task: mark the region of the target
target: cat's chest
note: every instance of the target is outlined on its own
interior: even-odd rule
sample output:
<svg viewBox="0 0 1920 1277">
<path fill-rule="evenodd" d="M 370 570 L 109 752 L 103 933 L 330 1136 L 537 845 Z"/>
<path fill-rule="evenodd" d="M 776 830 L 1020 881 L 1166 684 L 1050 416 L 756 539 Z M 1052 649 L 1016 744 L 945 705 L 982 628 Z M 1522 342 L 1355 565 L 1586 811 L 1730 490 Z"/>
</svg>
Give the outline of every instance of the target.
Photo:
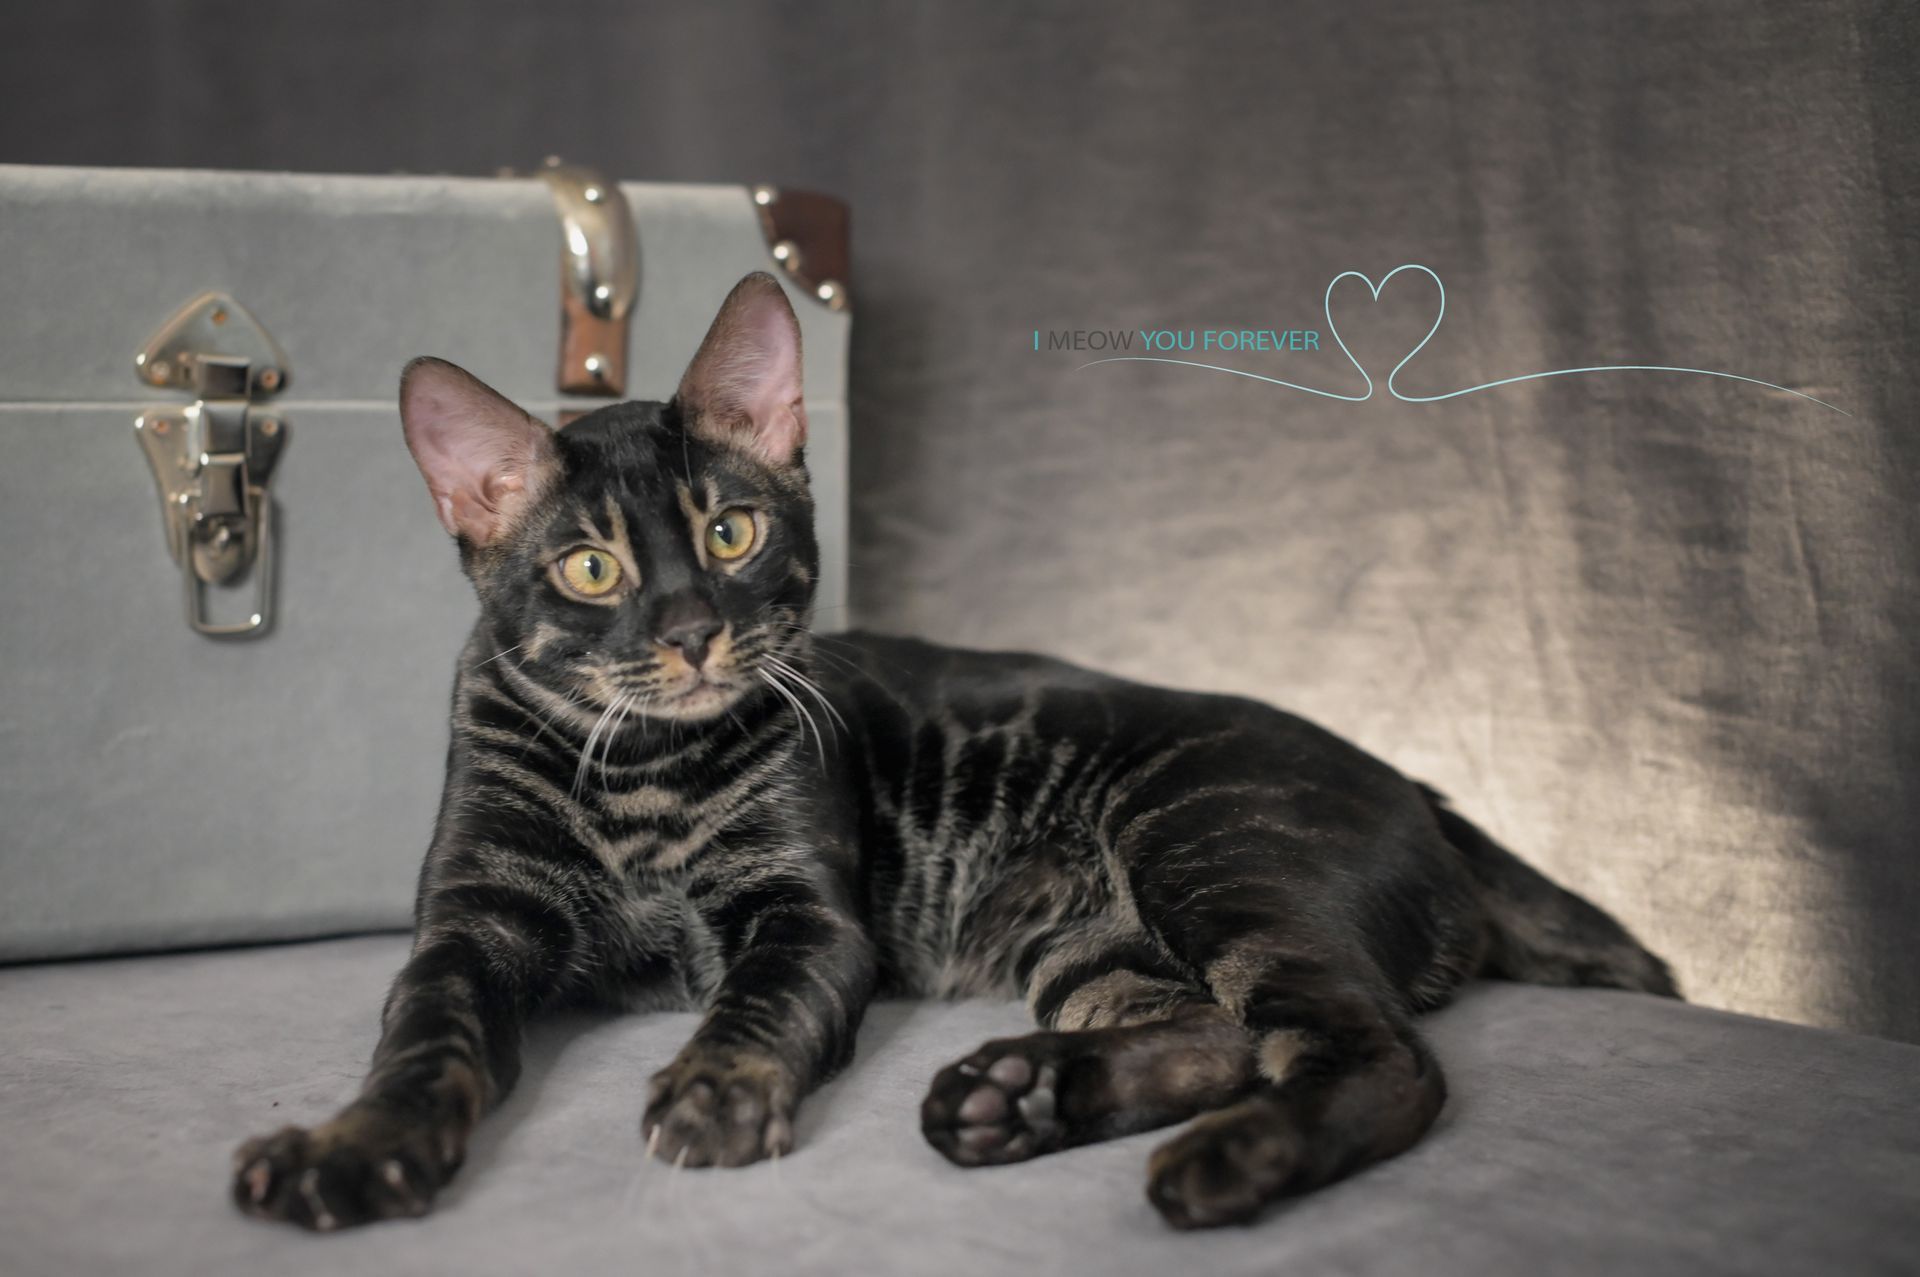
<svg viewBox="0 0 1920 1277">
<path fill-rule="evenodd" d="M 727 845 L 748 833 L 787 823 L 779 816 L 783 789 L 765 781 L 716 786 L 646 780 L 626 785 L 604 785 L 585 792 L 579 801 L 574 833 L 587 845 L 606 872 L 630 890 L 648 890 L 697 865 L 709 850 Z"/>
<path fill-rule="evenodd" d="M 683 883 L 637 876 L 599 893 L 593 909 L 593 960 L 584 966 L 592 1001 L 628 1010 L 686 1010 L 707 1004 L 725 976 L 725 961 L 720 941 L 693 903 Z"/>
</svg>

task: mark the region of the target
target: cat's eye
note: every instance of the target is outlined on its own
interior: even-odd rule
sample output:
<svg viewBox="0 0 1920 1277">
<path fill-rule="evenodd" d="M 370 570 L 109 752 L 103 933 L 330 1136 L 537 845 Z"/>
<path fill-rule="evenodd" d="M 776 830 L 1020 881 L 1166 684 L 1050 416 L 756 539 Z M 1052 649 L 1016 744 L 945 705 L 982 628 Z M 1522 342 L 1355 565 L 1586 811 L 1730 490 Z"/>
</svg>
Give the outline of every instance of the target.
<svg viewBox="0 0 1920 1277">
<path fill-rule="evenodd" d="M 600 597 L 609 593 L 619 584 L 622 574 L 618 561 L 605 551 L 592 548 L 581 548 L 570 552 L 560 563 L 560 573 L 567 586 L 577 593 L 589 597 Z"/>
<path fill-rule="evenodd" d="M 723 561 L 734 561 L 743 558 L 754 546 L 757 534 L 755 522 L 751 512 L 743 508 L 735 507 L 723 512 L 708 522 L 705 538 L 706 551 L 714 558 Z"/>
</svg>

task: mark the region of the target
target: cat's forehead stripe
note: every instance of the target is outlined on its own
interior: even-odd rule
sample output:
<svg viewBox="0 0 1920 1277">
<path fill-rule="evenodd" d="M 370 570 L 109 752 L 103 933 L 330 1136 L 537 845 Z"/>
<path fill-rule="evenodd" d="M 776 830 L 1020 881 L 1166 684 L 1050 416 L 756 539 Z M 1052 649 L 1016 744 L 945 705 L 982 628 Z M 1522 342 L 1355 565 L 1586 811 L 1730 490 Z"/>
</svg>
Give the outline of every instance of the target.
<svg viewBox="0 0 1920 1277">
<path fill-rule="evenodd" d="M 628 525 L 623 511 L 614 497 L 610 495 L 606 498 L 605 507 L 609 520 L 610 531 L 607 541 L 608 546 L 629 563 L 637 561 L 634 550 L 628 536 Z"/>
<path fill-rule="evenodd" d="M 704 500 L 696 497 L 689 483 L 680 480 L 675 486 L 675 494 L 681 509 L 691 518 L 696 518 L 711 506 L 711 485 L 706 483 L 707 495 Z"/>
<path fill-rule="evenodd" d="M 711 473 L 705 473 L 699 479 L 700 495 L 696 498 L 690 485 L 682 483 L 679 487 L 679 493 L 683 507 L 689 510 L 690 514 L 697 516 L 713 512 L 720 505 L 720 493 Z"/>
<path fill-rule="evenodd" d="M 706 510 L 711 508 L 712 502 L 710 498 L 704 508 L 696 501 L 689 486 L 683 483 L 677 485 L 677 494 L 680 507 L 694 532 L 695 550 L 704 566 L 706 559 L 703 540 L 700 534 L 700 526 Z"/>
<path fill-rule="evenodd" d="M 570 510 L 575 520 L 575 525 L 585 540 L 603 542 L 609 539 L 610 533 L 608 529 L 603 528 L 587 500 L 581 495 L 575 495 L 569 503 Z"/>
</svg>

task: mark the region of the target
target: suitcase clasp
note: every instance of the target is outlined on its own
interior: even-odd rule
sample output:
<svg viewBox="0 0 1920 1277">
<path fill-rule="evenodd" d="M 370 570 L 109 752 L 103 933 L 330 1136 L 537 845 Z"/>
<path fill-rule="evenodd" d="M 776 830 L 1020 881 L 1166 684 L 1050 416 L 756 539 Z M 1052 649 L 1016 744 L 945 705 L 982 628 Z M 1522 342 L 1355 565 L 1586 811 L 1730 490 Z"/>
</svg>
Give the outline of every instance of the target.
<svg viewBox="0 0 1920 1277">
<path fill-rule="evenodd" d="M 176 312 L 134 359 L 140 377 L 150 385 L 188 389 L 198 397 L 190 406 L 150 409 L 136 420 L 135 429 L 159 489 L 168 547 L 182 574 L 188 622 L 196 632 L 213 637 L 257 637 L 271 625 L 273 595 L 272 500 L 267 486 L 290 432 L 284 420 L 263 405 L 289 381 L 285 356 L 257 320 L 231 297 L 209 291 Z M 254 601 L 244 621 L 216 623 L 208 609 L 207 587 L 237 583 L 252 568 Z"/>
</svg>

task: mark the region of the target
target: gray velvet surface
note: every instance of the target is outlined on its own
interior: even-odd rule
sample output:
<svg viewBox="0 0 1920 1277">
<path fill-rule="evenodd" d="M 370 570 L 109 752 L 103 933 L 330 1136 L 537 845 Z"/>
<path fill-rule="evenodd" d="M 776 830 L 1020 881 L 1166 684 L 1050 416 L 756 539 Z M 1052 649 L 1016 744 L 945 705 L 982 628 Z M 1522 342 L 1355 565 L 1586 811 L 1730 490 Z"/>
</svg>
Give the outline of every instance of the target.
<svg viewBox="0 0 1920 1277">
<path fill-rule="evenodd" d="M 837 192 L 855 208 L 853 607 L 864 623 L 968 643 L 1041 648 L 1141 677 L 1252 693 L 1305 711 L 1451 792 L 1476 820 L 1627 918 L 1707 1003 L 1918 1038 L 1920 846 L 1920 456 L 1913 300 L 1920 290 L 1916 7 L 1886 0 L 1549 4 L 1520 0 L 1185 6 L 1125 0 L 1036 5 L 372 3 L 266 7 L 219 0 L 70 0 L 0 13 L 0 155 L 39 162 L 484 173 L 555 151 L 651 180 L 768 181 Z M 1029 348 L 1035 328 L 1325 327 L 1319 298 L 1338 271 L 1380 273 L 1409 260 L 1433 266 L 1449 290 L 1446 322 L 1399 383 L 1413 394 L 1592 362 L 1677 364 L 1753 375 L 1840 403 L 1848 417 L 1752 385 L 1652 374 L 1539 381 L 1432 405 L 1330 402 L 1219 374 L 1141 364 L 1092 368 Z M 1374 304 L 1336 303 L 1353 351 L 1382 379 L 1431 316 L 1431 297 L 1402 277 Z M 1353 393 L 1360 379 L 1336 354 L 1248 356 L 1241 367 Z"/>
<path fill-rule="evenodd" d="M 351 1095 L 372 1044 L 377 1005 L 406 945 L 381 937 L 249 950 L 10 968 L 0 976 L 0 1269 L 12 1277 L 269 1272 L 280 1274 L 762 1273 L 1271 1273 L 1443 1275 L 1912 1273 L 1920 1263 L 1920 1048 L 1772 1023 L 1624 994 L 1481 985 L 1427 1024 L 1454 1091 L 1435 1133 L 1408 1155 L 1272 1214 L 1254 1228 L 1187 1236 L 1167 1231 L 1143 1198 L 1144 1163 L 1160 1132 L 1006 1168 L 960 1172 L 924 1146 L 916 1107 L 934 1071 L 988 1038 L 1024 1030 L 1023 1009 L 1004 1003 L 880 1004 L 868 1018 L 855 1063 L 804 1108 L 792 1157 L 738 1171 L 675 1171 L 644 1158 L 636 1126 L 645 1080 L 692 1031 L 692 1015 L 566 1016 L 534 1027 L 521 1089 L 483 1129 L 464 1172 L 431 1217 L 322 1237 L 242 1218 L 225 1199 L 230 1149 L 246 1134 L 323 1116 Z"/>
<path fill-rule="evenodd" d="M 402 439 L 394 402 L 400 366 L 415 353 L 446 355 L 553 421 L 561 229 L 543 182 L 341 177 L 0 167 L 0 455 L 0 538 L 0 656 L 0 960 L 405 927 L 443 776 L 448 689 L 476 607 Z M 293 381 L 273 403 L 293 433 L 274 480 L 278 584 L 273 632 L 246 643 L 217 643 L 188 630 L 151 475 L 130 424 L 146 407 L 184 405 L 187 395 L 142 390 L 131 356 L 175 308 L 209 287 L 230 291 L 264 323 L 287 354 Z M 668 398 L 722 299 L 743 273 L 773 265 L 745 187 L 626 185 L 643 257 L 630 337 L 629 390 L 636 397 Z M 821 624 L 844 621 L 847 440 L 845 397 L 848 319 L 792 289 L 804 336 L 814 489 L 822 547 Z M 221 602 L 224 617 L 251 600 L 250 587 Z"/>
</svg>

